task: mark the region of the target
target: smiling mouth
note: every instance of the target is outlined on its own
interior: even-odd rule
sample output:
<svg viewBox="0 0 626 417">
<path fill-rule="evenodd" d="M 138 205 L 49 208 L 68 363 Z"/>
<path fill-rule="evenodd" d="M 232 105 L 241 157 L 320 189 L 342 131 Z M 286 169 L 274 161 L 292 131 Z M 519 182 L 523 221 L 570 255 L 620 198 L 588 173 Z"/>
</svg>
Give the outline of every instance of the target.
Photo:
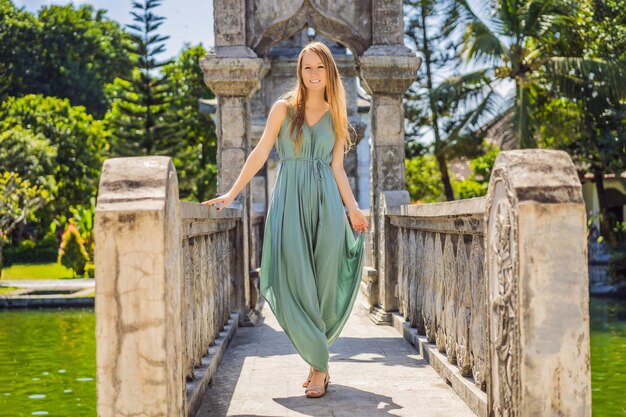
<svg viewBox="0 0 626 417">
<path fill-rule="evenodd" d="M 321 81 L 319 80 L 311 80 L 310 83 L 318 83 Z"/>
</svg>

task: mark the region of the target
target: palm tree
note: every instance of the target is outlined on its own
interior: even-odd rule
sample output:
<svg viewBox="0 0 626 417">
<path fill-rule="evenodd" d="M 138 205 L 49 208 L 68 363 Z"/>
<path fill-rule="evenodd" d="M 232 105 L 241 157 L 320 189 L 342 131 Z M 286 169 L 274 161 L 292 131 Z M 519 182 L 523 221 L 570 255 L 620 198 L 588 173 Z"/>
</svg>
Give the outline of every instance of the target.
<svg viewBox="0 0 626 417">
<path fill-rule="evenodd" d="M 557 56 L 555 47 L 574 20 L 576 12 L 576 2 L 562 0 L 499 0 L 485 4 L 491 13 L 489 18 L 480 18 L 472 9 L 467 0 L 457 0 L 460 12 L 467 22 L 467 29 L 464 40 L 464 51 L 469 59 L 474 59 L 489 65 L 493 82 L 512 80 L 515 85 L 515 94 L 511 104 L 513 108 L 513 132 L 517 146 L 521 148 L 535 147 L 534 128 L 530 120 L 531 108 L 536 97 L 542 88 L 540 81 L 545 79 L 574 95 L 582 96 L 588 93 L 584 90 L 572 88 L 575 75 L 601 74 L 605 77 L 599 94 L 615 94 L 622 90 L 624 75 L 618 64 L 592 58 L 570 57 Z"/>
<path fill-rule="evenodd" d="M 437 161 L 447 200 L 455 200 L 446 163 L 458 156 L 475 156 L 479 151 L 480 138 L 473 134 L 474 128 L 486 122 L 487 118 L 495 116 L 499 95 L 489 87 L 489 82 L 484 69 L 461 75 L 455 75 L 438 83 L 435 79 L 435 74 L 449 68 L 460 61 L 458 50 L 459 42 L 455 40 L 459 21 L 459 15 L 454 0 L 404 0 L 406 21 L 405 34 L 408 40 L 423 56 L 419 79 L 407 92 L 406 97 L 407 118 L 410 122 L 408 137 L 422 137 L 422 128 L 429 127 L 434 135 L 433 153 Z"/>
</svg>

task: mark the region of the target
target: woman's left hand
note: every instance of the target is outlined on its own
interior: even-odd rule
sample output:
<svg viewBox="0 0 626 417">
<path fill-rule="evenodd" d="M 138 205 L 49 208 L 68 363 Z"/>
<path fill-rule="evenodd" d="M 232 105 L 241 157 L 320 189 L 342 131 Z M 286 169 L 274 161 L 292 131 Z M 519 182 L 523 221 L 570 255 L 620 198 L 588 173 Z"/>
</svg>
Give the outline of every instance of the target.
<svg viewBox="0 0 626 417">
<path fill-rule="evenodd" d="M 366 216 L 362 212 L 359 208 L 353 210 L 348 212 L 348 215 L 351 223 L 354 230 L 358 232 L 366 232 L 369 227 Z"/>
</svg>

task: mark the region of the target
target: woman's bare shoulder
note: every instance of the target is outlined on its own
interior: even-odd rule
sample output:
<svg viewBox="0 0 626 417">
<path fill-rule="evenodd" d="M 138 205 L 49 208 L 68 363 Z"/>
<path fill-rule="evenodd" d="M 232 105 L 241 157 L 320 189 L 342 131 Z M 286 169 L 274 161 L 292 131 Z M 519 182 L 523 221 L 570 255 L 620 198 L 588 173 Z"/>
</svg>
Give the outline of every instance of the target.
<svg viewBox="0 0 626 417">
<path fill-rule="evenodd" d="M 268 119 L 280 126 L 284 120 L 288 112 L 289 104 L 287 100 L 281 98 L 276 101 L 273 105 L 269 112 Z"/>
<path fill-rule="evenodd" d="M 285 114 L 286 114 L 289 108 L 289 103 L 286 99 L 282 98 L 280 98 L 274 103 L 273 108 L 274 108 L 278 111 L 284 115 Z"/>
</svg>

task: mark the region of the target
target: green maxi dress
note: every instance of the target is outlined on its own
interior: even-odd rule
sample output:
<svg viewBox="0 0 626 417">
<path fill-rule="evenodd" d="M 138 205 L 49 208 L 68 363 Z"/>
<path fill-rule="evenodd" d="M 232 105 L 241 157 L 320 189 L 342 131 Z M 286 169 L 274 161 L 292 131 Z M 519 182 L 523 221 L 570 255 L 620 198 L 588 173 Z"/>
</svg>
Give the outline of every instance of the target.
<svg viewBox="0 0 626 417">
<path fill-rule="evenodd" d="M 290 135 L 289 116 L 283 121 L 277 140 L 277 148 L 280 160 L 276 181 L 270 199 L 264 232 L 260 278 L 260 293 L 270 306 L 280 325 L 298 352 L 307 363 L 318 370 L 327 370 L 329 356 L 328 347 L 336 340 L 349 317 L 359 286 L 364 255 L 364 233 L 358 233 L 355 239 L 330 164 L 335 138 L 332 119 L 328 111 L 311 127 L 304 121 L 300 153 L 297 157 L 295 145 Z"/>
</svg>

